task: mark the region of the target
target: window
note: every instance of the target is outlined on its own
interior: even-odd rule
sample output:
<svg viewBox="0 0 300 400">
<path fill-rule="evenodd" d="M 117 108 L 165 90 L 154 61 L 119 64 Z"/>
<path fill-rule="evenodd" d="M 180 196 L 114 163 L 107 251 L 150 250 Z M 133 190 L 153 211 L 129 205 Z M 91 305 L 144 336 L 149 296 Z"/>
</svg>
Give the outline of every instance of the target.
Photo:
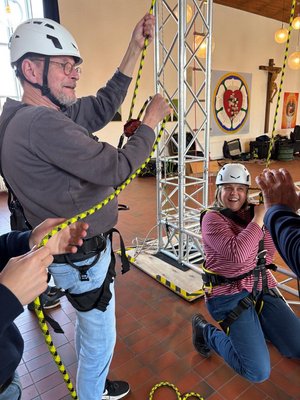
<svg viewBox="0 0 300 400">
<path fill-rule="evenodd" d="M 21 88 L 10 65 L 9 51 L 8 46 L 9 39 L 15 28 L 23 21 L 29 18 L 36 17 L 43 17 L 43 0 L 0 0 L 0 114 L 2 109 L 3 104 L 8 96 L 13 98 L 20 99 L 21 95 Z"/>
</svg>

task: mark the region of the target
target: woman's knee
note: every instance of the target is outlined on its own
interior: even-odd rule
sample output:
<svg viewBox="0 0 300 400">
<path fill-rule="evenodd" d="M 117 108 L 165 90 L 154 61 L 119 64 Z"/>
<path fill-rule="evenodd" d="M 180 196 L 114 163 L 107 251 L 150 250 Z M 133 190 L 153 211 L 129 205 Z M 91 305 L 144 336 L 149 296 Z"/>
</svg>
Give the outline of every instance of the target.
<svg viewBox="0 0 300 400">
<path fill-rule="evenodd" d="M 245 371 L 245 373 L 243 375 L 246 379 L 253 383 L 261 383 L 269 379 L 271 371 L 271 366 L 269 365 L 261 365 L 254 368 L 251 370 Z"/>
</svg>

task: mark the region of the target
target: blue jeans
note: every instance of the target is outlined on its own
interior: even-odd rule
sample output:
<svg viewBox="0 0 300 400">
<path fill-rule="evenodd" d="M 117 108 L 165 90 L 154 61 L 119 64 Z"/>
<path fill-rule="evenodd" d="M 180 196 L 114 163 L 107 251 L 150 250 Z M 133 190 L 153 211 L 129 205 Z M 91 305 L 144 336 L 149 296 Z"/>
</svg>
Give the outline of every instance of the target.
<svg viewBox="0 0 300 400">
<path fill-rule="evenodd" d="M 76 311 L 77 318 L 75 328 L 75 344 L 78 362 L 76 391 L 80 400 L 101 400 L 104 389 L 106 379 L 111 361 L 116 340 L 115 304 L 114 289 L 114 285 L 112 282 L 110 289 L 112 293 L 112 297 L 108 306 L 105 312 L 95 309 L 85 312 Z M 101 286 L 105 278 L 109 265 L 111 257 L 111 243 L 107 239 L 107 247 L 101 254 L 100 258 L 96 264 L 87 271 L 89 281 L 80 281 L 79 276 L 79 272 L 74 268 L 67 264 L 52 264 L 49 269 L 57 286 L 64 289 L 68 289 L 70 293 L 79 294 L 92 290 Z M 77 266 L 91 264 L 93 259 L 87 260 L 75 263 Z"/>
<path fill-rule="evenodd" d="M 22 391 L 21 384 L 17 373 L 16 371 L 13 380 L 9 386 L 8 386 L 4 392 L 0 394 L 0 400 L 20 400 L 21 398 Z"/>
<path fill-rule="evenodd" d="M 300 320 L 292 311 L 283 299 L 264 293 L 263 298 L 264 303 L 261 314 L 258 316 L 253 306 L 244 311 L 234 323 L 230 327 L 229 337 L 221 330 L 209 324 L 204 331 L 205 338 L 207 342 L 208 347 L 212 349 L 218 354 L 240 375 L 252 382 L 261 382 L 269 378 L 271 369 L 269 352 L 266 343 L 266 339 L 270 340 L 282 355 L 287 357 L 300 359 Z M 207 307 L 213 318 L 217 321 L 223 320 L 237 305 L 240 300 L 248 295 L 248 292 L 244 291 L 235 295 L 219 296 L 208 300 Z"/>
</svg>

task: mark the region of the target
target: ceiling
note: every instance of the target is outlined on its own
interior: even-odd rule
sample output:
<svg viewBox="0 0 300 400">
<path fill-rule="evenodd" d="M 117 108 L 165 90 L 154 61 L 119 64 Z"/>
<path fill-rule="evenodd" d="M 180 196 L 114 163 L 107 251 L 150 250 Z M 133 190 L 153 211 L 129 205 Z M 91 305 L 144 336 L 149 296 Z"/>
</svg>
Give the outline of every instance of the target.
<svg viewBox="0 0 300 400">
<path fill-rule="evenodd" d="M 231 7 L 259 15 L 273 19 L 289 23 L 292 1 L 290 0 L 214 0 L 214 4 L 215 3 Z M 296 7 L 296 8 L 298 12 L 298 7 Z"/>
</svg>

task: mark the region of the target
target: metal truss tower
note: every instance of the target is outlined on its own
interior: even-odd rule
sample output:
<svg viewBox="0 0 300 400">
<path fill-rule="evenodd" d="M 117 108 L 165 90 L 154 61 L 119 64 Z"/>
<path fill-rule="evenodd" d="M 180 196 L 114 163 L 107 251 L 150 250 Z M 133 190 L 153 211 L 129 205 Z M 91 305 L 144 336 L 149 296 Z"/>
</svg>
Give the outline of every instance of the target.
<svg viewBox="0 0 300 400">
<path fill-rule="evenodd" d="M 203 260 L 199 219 L 201 210 L 207 206 L 208 200 L 208 179 L 210 116 L 210 82 L 212 39 L 212 11 L 213 1 L 185 0 L 156 0 L 156 15 L 157 33 L 155 47 L 155 71 L 157 92 L 162 94 L 172 104 L 173 112 L 171 118 L 167 123 L 164 139 L 160 145 L 157 154 L 157 212 L 159 252 L 196 271 L 201 272 L 199 265 Z"/>
</svg>

